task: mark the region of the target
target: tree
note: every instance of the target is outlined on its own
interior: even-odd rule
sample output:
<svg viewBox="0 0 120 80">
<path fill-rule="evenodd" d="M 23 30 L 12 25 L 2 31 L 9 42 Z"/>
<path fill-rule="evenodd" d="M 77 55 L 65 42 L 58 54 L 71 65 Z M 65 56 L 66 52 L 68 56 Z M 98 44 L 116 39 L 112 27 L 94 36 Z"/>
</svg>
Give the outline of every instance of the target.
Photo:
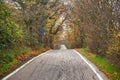
<svg viewBox="0 0 120 80">
<path fill-rule="evenodd" d="M 119 12 L 118 12 L 120 8 L 119 7 L 120 2 L 116 0 L 77 0 L 72 3 L 74 3 L 74 7 L 73 12 L 77 15 L 75 24 L 79 25 L 80 35 L 83 35 L 83 37 L 80 36 L 81 41 L 82 43 L 85 43 L 86 41 L 85 40 L 88 40 L 87 41 L 87 45 L 87 46 L 92 52 L 97 53 L 100 55 L 105 55 L 105 54 L 108 50 L 110 44 L 112 44 L 111 41 L 112 40 L 117 40 L 119 43 L 119 40 L 114 37 L 111 36 L 115 33 L 118 33 L 116 34 L 117 36 L 119 31 L 118 27 L 120 26 L 119 23 L 120 23 L 119 20 Z M 117 30 L 113 29 L 116 28 L 113 26 L 117 26 Z M 81 40 L 83 39 L 84 39 L 84 38 L 86 39 L 84 40 L 82 42 Z M 119 46 L 117 42 L 116 44 Z"/>
<path fill-rule="evenodd" d="M 12 20 L 10 12 L 9 12 L 7 7 L 2 0 L 0 0 L 0 49 L 7 48 L 8 48 L 12 46 L 19 41 L 21 41 L 23 37 L 22 31 L 20 27 L 17 25 L 19 24 L 17 24 Z"/>
<path fill-rule="evenodd" d="M 50 1 L 50 0 L 43 1 L 45 0 L 40 1 L 42 0 L 12 0 L 14 1 L 10 2 L 14 4 L 14 13 L 12 9 L 11 10 L 13 14 L 14 18 L 15 19 L 17 23 L 21 25 L 25 33 L 24 33 L 26 37 L 26 42 L 24 42 L 29 44 L 29 45 L 34 47 L 36 45 L 42 44 L 46 45 L 51 43 L 52 40 L 52 37 L 49 36 L 54 35 L 56 35 L 58 32 L 61 26 L 64 21 L 64 19 L 59 26 L 54 27 L 56 23 L 56 22 L 60 16 L 62 13 L 63 15 L 64 10 L 62 6 L 62 2 L 61 4 L 59 0 Z M 46 35 L 44 35 L 44 40 L 42 35 L 41 37 L 40 31 L 44 28 L 46 31 Z M 45 24 L 51 24 L 47 27 L 44 27 L 47 25 Z M 16 19 L 17 16 L 20 19 Z M 46 43 L 46 42 L 50 42 L 50 43 Z M 10 5 L 9 2 L 8 4 Z M 49 40 L 51 41 L 46 41 Z M 51 39 L 48 39 L 49 38 Z"/>
</svg>

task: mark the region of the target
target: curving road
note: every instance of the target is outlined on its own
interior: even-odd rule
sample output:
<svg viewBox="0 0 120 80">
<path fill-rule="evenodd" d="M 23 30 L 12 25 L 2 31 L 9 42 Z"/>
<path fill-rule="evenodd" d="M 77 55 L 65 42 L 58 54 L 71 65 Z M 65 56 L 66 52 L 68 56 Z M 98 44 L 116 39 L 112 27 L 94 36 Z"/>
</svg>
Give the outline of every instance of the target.
<svg viewBox="0 0 120 80">
<path fill-rule="evenodd" d="M 78 52 L 72 49 L 65 49 L 67 48 L 63 45 L 61 45 L 61 49 L 59 50 L 51 50 L 44 53 L 31 60 L 27 63 L 19 68 L 9 75 L 2 79 L 3 80 L 108 80 L 105 75 L 98 70 L 94 65 L 81 55 L 78 54 Z"/>
</svg>

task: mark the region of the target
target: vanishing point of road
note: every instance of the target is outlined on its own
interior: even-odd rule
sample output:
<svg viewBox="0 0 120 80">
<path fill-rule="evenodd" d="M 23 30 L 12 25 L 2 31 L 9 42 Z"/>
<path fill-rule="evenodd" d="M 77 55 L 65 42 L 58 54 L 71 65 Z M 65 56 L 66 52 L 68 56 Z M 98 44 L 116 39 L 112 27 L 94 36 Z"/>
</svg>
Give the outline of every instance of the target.
<svg viewBox="0 0 120 80">
<path fill-rule="evenodd" d="M 10 74 L 2 79 L 3 80 L 108 80 L 106 76 L 100 71 L 89 61 L 83 56 L 76 51 L 77 50 L 71 49 L 65 49 L 67 48 L 63 45 L 61 45 L 61 49 L 59 50 L 50 50 L 36 57 L 29 61 L 19 68 L 14 71 Z"/>
</svg>

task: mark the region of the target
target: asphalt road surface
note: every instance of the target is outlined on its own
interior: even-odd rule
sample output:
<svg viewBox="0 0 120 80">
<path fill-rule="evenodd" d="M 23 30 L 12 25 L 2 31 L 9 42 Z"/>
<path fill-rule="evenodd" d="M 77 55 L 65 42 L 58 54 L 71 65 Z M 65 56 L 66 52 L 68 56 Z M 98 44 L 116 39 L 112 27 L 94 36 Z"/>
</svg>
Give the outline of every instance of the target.
<svg viewBox="0 0 120 80">
<path fill-rule="evenodd" d="M 63 45 L 61 45 L 61 49 L 59 50 L 51 50 L 46 52 L 27 62 L 27 63 L 16 70 L 15 71 L 4 78 L 1 80 L 108 80 L 105 75 L 96 68 L 92 63 L 87 60 L 82 56 L 78 54 L 78 52 L 72 49 L 65 49 L 67 48 Z"/>
</svg>

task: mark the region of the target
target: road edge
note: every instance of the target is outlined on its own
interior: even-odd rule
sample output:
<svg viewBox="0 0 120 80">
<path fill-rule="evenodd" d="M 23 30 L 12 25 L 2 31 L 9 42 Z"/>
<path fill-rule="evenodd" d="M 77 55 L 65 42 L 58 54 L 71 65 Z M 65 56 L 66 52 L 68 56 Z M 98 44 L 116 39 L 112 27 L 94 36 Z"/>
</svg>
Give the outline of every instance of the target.
<svg viewBox="0 0 120 80">
<path fill-rule="evenodd" d="M 12 72 L 6 76 L 2 78 L 2 80 L 6 80 L 13 75 L 23 68 L 27 65 L 33 61 L 37 58 L 43 55 L 49 51 L 52 51 L 50 50 L 49 50 L 45 52 L 40 54 L 37 56 L 28 61 L 24 64 L 18 68 L 16 69 Z"/>
<path fill-rule="evenodd" d="M 108 79 L 96 66 L 85 57 L 79 53 L 79 52 L 74 49 L 74 50 L 82 59 L 90 68 L 96 75 L 99 79 L 99 80 L 108 80 Z M 104 76 L 104 79 L 103 78 Z"/>
</svg>

